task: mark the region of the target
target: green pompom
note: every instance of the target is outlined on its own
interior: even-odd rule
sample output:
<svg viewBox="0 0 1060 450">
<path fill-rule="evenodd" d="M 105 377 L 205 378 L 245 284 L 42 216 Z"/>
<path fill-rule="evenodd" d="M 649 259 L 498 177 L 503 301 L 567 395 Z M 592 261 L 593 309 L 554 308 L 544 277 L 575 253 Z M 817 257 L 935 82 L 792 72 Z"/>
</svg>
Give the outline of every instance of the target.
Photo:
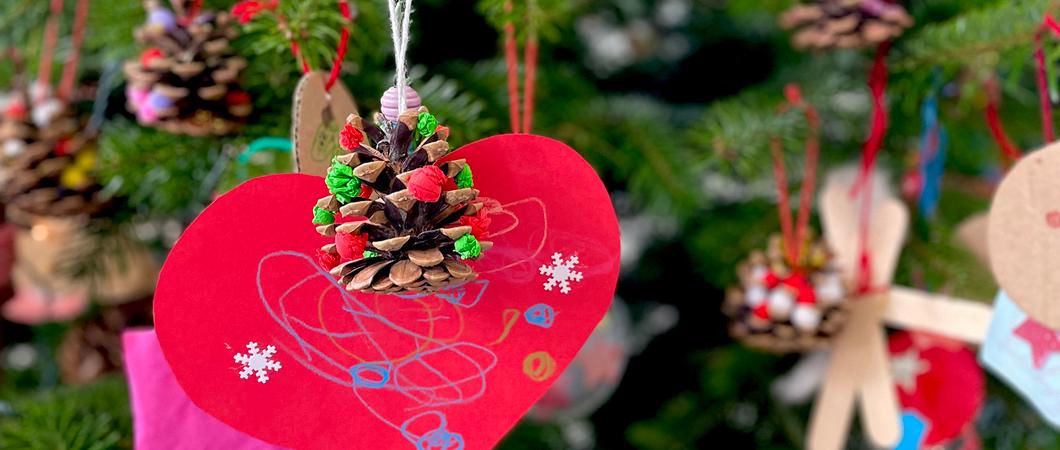
<svg viewBox="0 0 1060 450">
<path fill-rule="evenodd" d="M 457 239 L 454 246 L 457 253 L 460 255 L 461 259 L 473 259 L 477 258 L 481 255 L 482 249 L 480 244 L 476 238 L 471 234 L 467 234 Z"/>
<path fill-rule="evenodd" d="M 438 122 L 434 115 L 427 112 L 421 112 L 417 118 L 417 132 L 422 137 L 426 137 L 432 135 L 437 128 Z"/>
<path fill-rule="evenodd" d="M 313 211 L 313 219 L 312 223 L 316 225 L 326 225 L 334 223 L 335 219 L 335 214 L 327 209 L 322 208 L 318 206 L 314 206 Z"/>
<path fill-rule="evenodd" d="M 365 250 L 362 255 L 364 259 L 380 256 L 380 254 L 374 251 L 370 250 Z"/>
<path fill-rule="evenodd" d="M 341 204 L 345 204 L 349 203 L 360 195 L 361 191 L 361 182 L 353 173 L 353 168 L 347 165 L 342 163 L 336 158 L 332 160 L 332 164 L 328 171 L 325 181 L 329 191 Z"/>
<path fill-rule="evenodd" d="M 465 165 L 463 169 L 456 175 L 455 179 L 456 183 L 459 188 L 470 188 L 474 186 L 473 176 L 472 171 L 469 165 Z"/>
</svg>

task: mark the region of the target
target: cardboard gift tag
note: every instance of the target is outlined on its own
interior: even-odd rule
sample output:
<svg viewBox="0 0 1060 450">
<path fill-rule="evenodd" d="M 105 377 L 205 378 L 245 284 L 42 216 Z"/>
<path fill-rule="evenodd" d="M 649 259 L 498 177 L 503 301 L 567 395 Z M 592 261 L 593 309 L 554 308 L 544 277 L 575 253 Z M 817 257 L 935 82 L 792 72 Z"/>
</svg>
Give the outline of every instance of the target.
<svg viewBox="0 0 1060 450">
<path fill-rule="evenodd" d="M 325 86 L 329 73 L 318 71 L 305 74 L 297 85 L 293 102 L 292 138 L 294 145 L 293 157 L 296 171 L 300 173 L 323 176 L 331 162 L 332 157 L 342 152 L 337 137 L 348 115 L 358 113 L 354 100 L 349 92 L 341 82 L 336 82 L 329 93 Z"/>
<path fill-rule="evenodd" d="M 1025 397 L 1054 428 L 1060 429 L 1060 330 L 1049 328 L 1029 317 L 1005 292 L 1000 291 L 995 301 L 993 319 L 985 342 L 980 351 L 980 357 L 984 365 Z"/>
<path fill-rule="evenodd" d="M 493 447 L 563 371 L 609 308 L 620 268 L 618 224 L 607 191 L 591 167 L 574 151 L 558 141 L 531 135 L 500 135 L 472 143 L 448 156 L 474 166 L 475 185 L 492 221 L 489 237 L 495 246 L 480 259 L 470 262 L 479 274 L 477 280 L 430 295 L 377 295 L 348 292 L 314 261 L 314 251 L 327 242 L 312 226 L 310 208 L 327 192 L 322 178 L 297 174 L 267 176 L 248 181 L 212 203 L 183 234 L 164 265 L 157 290 L 155 315 L 158 336 L 167 360 L 181 386 L 196 405 L 231 426 L 270 443 L 298 448 L 485 449 Z"/>
<path fill-rule="evenodd" d="M 1052 329 L 1060 329 L 1060 302 L 1056 302 L 1056 292 L 1060 291 L 1060 226 L 1060 165 L 1060 143 L 1054 143 L 1021 159 L 1008 173 L 998 188 L 991 206 L 988 239 L 991 266 L 999 284 L 1009 297 L 1013 301 L 1033 319 Z"/>
</svg>

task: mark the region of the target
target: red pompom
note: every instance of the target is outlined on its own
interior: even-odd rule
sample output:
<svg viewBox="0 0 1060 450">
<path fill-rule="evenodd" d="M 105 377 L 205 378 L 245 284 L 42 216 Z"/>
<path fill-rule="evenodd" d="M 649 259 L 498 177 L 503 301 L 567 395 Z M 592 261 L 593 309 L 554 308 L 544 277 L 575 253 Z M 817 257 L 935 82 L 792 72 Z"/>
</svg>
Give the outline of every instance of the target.
<svg viewBox="0 0 1060 450">
<path fill-rule="evenodd" d="M 485 209 L 481 209 L 473 216 L 462 216 L 459 220 L 461 226 L 470 226 L 472 229 L 471 234 L 478 239 L 486 238 L 491 223 L 491 219 L 487 214 Z"/>
<path fill-rule="evenodd" d="M 61 139 L 56 142 L 54 147 L 54 151 L 57 156 L 64 156 L 68 154 L 70 145 L 70 139 Z"/>
<path fill-rule="evenodd" d="M 163 53 L 160 49 L 152 47 L 144 50 L 140 56 L 140 62 L 143 67 L 148 67 L 151 61 L 155 60 L 154 59 L 163 57 Z"/>
<path fill-rule="evenodd" d="M 367 184 L 362 182 L 361 187 L 361 192 L 360 197 L 367 199 L 370 199 L 372 194 L 375 191 Z"/>
<path fill-rule="evenodd" d="M 9 103 L 4 113 L 8 117 L 12 119 L 21 119 L 25 117 L 28 112 L 24 103 L 20 100 L 14 100 Z"/>
<path fill-rule="evenodd" d="M 238 105 L 247 104 L 251 102 L 251 97 L 247 92 L 243 91 L 232 91 L 226 95 L 226 100 L 227 104 L 232 105 Z"/>
<path fill-rule="evenodd" d="M 413 197 L 420 201 L 429 202 L 434 202 L 439 200 L 442 192 L 442 187 L 448 178 L 445 175 L 438 167 L 431 165 L 423 167 L 412 172 L 408 179 L 406 184 L 408 189 Z"/>
<path fill-rule="evenodd" d="M 339 256 L 330 253 L 322 249 L 317 249 L 316 254 L 316 259 L 318 263 L 324 269 L 329 271 L 339 264 L 340 260 Z"/>
<path fill-rule="evenodd" d="M 342 148 L 348 151 L 352 151 L 358 147 L 364 140 L 364 136 L 361 131 L 356 128 L 352 125 L 347 123 L 340 132 L 340 144 Z"/>
<path fill-rule="evenodd" d="M 757 306 L 752 309 L 752 314 L 756 317 L 765 320 L 769 320 L 770 318 L 767 302 L 763 302 Z"/>
<path fill-rule="evenodd" d="M 771 289 L 775 287 L 779 284 L 780 280 L 771 270 L 770 272 L 767 272 L 762 281 L 766 288 Z"/>
<path fill-rule="evenodd" d="M 336 249 L 341 257 L 346 260 L 351 260 L 363 258 L 362 257 L 368 242 L 368 238 L 366 234 L 354 234 L 342 232 L 338 232 L 335 236 Z"/>
</svg>

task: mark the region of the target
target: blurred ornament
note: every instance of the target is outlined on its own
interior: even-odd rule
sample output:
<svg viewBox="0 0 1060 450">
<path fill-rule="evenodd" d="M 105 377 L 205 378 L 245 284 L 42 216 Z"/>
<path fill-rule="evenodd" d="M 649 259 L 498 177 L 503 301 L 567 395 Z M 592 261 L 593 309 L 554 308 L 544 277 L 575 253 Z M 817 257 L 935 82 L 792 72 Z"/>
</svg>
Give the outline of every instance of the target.
<svg viewBox="0 0 1060 450">
<path fill-rule="evenodd" d="M 138 41 L 149 46 L 138 58 L 125 61 L 124 70 L 128 78 L 127 106 L 141 124 L 155 126 L 168 132 L 197 136 L 230 134 L 239 128 L 251 112 L 249 97 L 238 85 L 239 74 L 246 67 L 246 61 L 235 55 L 228 42 L 237 35 L 230 16 L 225 12 L 199 11 L 195 8 L 182 7 L 180 11 L 188 16 L 179 17 L 159 5 L 157 1 L 148 1 L 147 6 L 149 11 L 147 23 L 134 33 Z"/>
<path fill-rule="evenodd" d="M 832 262 L 832 256 L 821 242 L 809 241 L 800 252 L 801 257 L 793 268 L 785 257 L 780 236 L 770 238 L 767 252 L 755 252 L 738 269 L 741 286 L 729 289 L 724 308 L 726 313 L 733 321 L 730 328 L 732 335 L 751 347 L 777 353 L 802 352 L 828 346 L 832 337 L 840 331 L 848 315 L 844 305 L 846 291 L 839 272 Z"/>
<path fill-rule="evenodd" d="M 900 4 L 884 0 L 816 0 L 811 3 L 794 5 L 780 17 L 779 21 L 782 28 L 795 31 L 792 37 L 792 46 L 801 49 L 859 48 L 876 45 L 900 36 L 905 29 L 913 26 L 913 19 Z"/>
<path fill-rule="evenodd" d="M 17 102 L 26 107 L 29 114 L 0 116 L 0 139 L 4 144 L 4 151 L 0 156 L 0 203 L 6 203 L 9 217 L 14 222 L 25 225 L 31 216 L 72 216 L 97 213 L 106 203 L 99 193 L 101 188 L 93 176 L 95 160 L 92 142 L 70 104 L 59 100 L 45 90 L 45 96 L 31 101 L 32 95 L 28 90 L 17 90 L 11 96 L 23 99 Z"/>
<path fill-rule="evenodd" d="M 57 351 L 56 357 L 63 381 L 70 384 L 88 384 L 107 374 L 120 370 L 122 366 L 121 334 L 126 328 L 150 325 L 152 321 L 151 299 L 146 298 L 137 301 L 117 306 L 104 307 L 87 322 L 76 324 L 68 329 Z"/>
<path fill-rule="evenodd" d="M 900 331 L 890 335 L 888 346 L 891 357 L 891 368 L 903 413 L 914 414 L 924 427 L 923 445 L 928 447 L 943 446 L 962 435 L 966 428 L 972 426 L 984 400 L 985 392 L 985 380 L 974 353 L 961 342 L 920 333 Z"/>
<path fill-rule="evenodd" d="M 138 242 L 123 236 L 100 237 L 90 234 L 85 228 L 88 221 L 84 218 L 58 218 L 36 217 L 29 228 L 21 227 L 15 230 L 14 298 L 2 306 L 3 316 L 14 322 L 32 324 L 70 321 L 86 310 L 90 296 L 103 304 L 121 304 L 149 295 L 153 290 L 159 267 L 149 251 Z M 91 274 L 76 278 L 72 277 L 65 266 L 71 259 L 100 246 L 96 239 L 111 239 L 107 246 L 108 252 L 93 256 L 100 267 Z"/>
<path fill-rule="evenodd" d="M 552 386 L 530 411 L 528 417 L 539 422 L 551 422 L 562 426 L 570 449 L 593 449 L 593 432 L 587 418 L 610 399 L 621 380 L 631 356 L 640 352 L 651 339 L 673 327 L 677 321 L 677 310 L 669 305 L 656 306 L 649 310 L 643 319 L 634 325 L 624 302 L 616 296 L 609 311 L 600 322 L 575 358 Z"/>
</svg>

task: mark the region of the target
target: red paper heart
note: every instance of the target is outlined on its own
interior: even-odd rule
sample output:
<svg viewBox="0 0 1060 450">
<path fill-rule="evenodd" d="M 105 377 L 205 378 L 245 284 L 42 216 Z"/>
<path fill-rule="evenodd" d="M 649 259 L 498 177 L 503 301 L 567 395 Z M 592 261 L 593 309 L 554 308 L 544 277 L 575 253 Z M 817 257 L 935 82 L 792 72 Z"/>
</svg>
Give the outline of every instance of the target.
<svg viewBox="0 0 1060 450">
<path fill-rule="evenodd" d="M 329 240 L 317 234 L 310 222 L 312 205 L 327 192 L 322 178 L 304 175 L 275 175 L 253 179 L 217 199 L 187 229 L 166 261 L 157 287 L 155 310 L 157 331 L 165 356 L 183 389 L 199 407 L 232 426 L 268 442 L 296 448 L 341 448 L 447 450 L 491 448 L 516 423 L 570 362 L 610 305 L 619 270 L 619 238 L 617 221 L 606 190 L 592 168 L 573 150 L 558 141 L 531 135 L 501 135 L 469 144 L 449 157 L 466 159 L 474 170 L 475 181 L 492 219 L 488 238 L 495 246 L 471 264 L 480 274 L 478 280 L 438 294 L 417 297 L 350 294 L 314 262 L 312 254 Z M 550 271 L 555 275 L 552 290 L 546 290 Z M 256 342 L 257 356 L 246 346 Z"/>
</svg>

